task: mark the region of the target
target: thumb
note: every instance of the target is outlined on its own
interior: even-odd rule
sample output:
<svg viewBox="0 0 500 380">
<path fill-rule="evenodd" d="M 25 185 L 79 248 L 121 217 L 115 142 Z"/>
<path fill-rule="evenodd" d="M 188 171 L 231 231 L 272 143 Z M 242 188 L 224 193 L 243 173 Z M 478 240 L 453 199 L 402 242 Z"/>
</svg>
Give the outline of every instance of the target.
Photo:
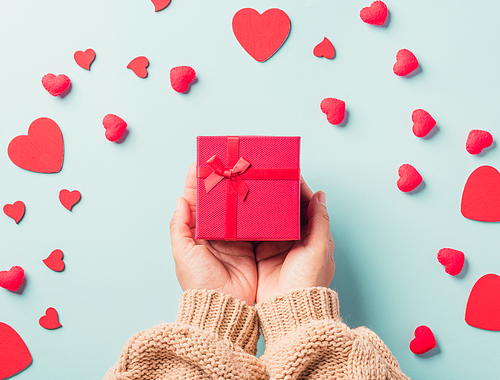
<svg viewBox="0 0 500 380">
<path fill-rule="evenodd" d="M 307 212 L 308 220 L 308 225 L 304 245 L 305 245 L 313 249 L 315 253 L 319 251 L 321 252 L 328 249 L 328 243 L 330 235 L 330 220 L 326 205 L 326 193 L 319 191 L 314 193 L 310 201 Z"/>
<path fill-rule="evenodd" d="M 170 232 L 171 242 L 174 259 L 176 262 L 194 247 L 195 245 L 190 227 L 191 215 L 190 208 L 185 198 L 179 197 L 177 200 L 175 212 L 170 222 Z"/>
</svg>

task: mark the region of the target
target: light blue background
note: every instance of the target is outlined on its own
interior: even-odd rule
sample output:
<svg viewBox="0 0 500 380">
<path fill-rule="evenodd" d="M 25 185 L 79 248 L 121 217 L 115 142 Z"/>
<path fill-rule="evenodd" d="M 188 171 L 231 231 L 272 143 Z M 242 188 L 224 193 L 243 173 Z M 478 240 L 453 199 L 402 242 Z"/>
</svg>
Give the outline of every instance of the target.
<svg viewBox="0 0 500 380">
<path fill-rule="evenodd" d="M 486 164 L 500 167 L 500 149 L 496 147 L 478 158 L 465 152 L 465 140 L 470 129 L 486 129 L 500 139 L 498 118 L 500 3 L 495 1 L 386 0 L 391 16 L 388 28 L 368 26 L 359 19 L 359 11 L 371 0 L 243 1 L 201 1 L 173 0 L 168 8 L 156 14 L 150 0 L 27 0 L 2 2 L 0 6 L 0 205 L 23 199 L 28 211 L 19 225 L 0 214 L 0 270 L 21 264 L 27 272 L 27 285 L 22 295 L 0 290 L 0 320 L 13 326 L 24 338 L 34 358 L 33 365 L 15 379 L 100 379 L 115 362 L 130 335 L 161 322 L 174 322 L 181 290 L 176 279 L 167 228 L 177 197 L 182 194 L 186 170 L 195 159 L 196 135 L 258 134 L 302 136 L 302 171 L 312 190 L 325 190 L 336 249 L 337 271 L 332 286 L 339 293 L 342 318 L 351 326 L 367 325 L 389 345 L 406 374 L 415 379 L 481 379 L 498 377 L 500 333 L 471 328 L 463 320 L 468 293 L 480 275 L 500 272 L 499 225 L 469 221 L 459 213 L 461 193 L 467 177 L 476 167 Z M 31 121 L 41 116 L 52 117 L 61 127 L 65 141 L 65 161 L 61 173 L 49 175 L 26 172 L 12 164 L 5 153 L 10 139 L 26 132 Z M 289 38 L 277 54 L 264 64 L 254 61 L 240 46 L 231 31 L 231 17 L 244 6 L 262 11 L 275 7 L 285 10 L 293 23 Z M 433 328 L 440 351 L 428 358 L 417 357 L 407 349 L 415 328 L 423 323 Z M 436 259 L 437 250 L 444 247 L 459 249 L 466 253 L 468 268 L 462 278 L 450 277 Z M 403 194 L 396 188 L 397 170 L 402 163 L 412 163 L 422 175 L 427 186 L 417 194 Z M 188 95 L 176 94 L 169 85 L 169 69 L 186 63 L 196 70 L 199 80 Z M 344 128 L 328 124 L 318 105 L 325 96 L 345 99 L 350 117 Z M 417 108 L 427 109 L 437 121 L 440 131 L 428 140 L 416 138 L 411 131 L 411 112 Z M 396 52 L 403 47 L 415 52 L 423 71 L 410 79 L 395 76 L 392 72 Z M 128 122 L 130 134 L 121 145 L 107 142 L 101 122 L 106 113 L 116 113 Z M 72 92 L 63 99 L 50 96 L 39 83 L 43 74 L 67 74 L 73 82 Z M 37 321 L 49 305 L 58 309 L 63 328 L 53 331 L 42 330 Z M 80 190 L 83 198 L 71 214 L 59 204 L 58 193 L 63 188 Z M 66 270 L 60 274 L 48 270 L 41 261 L 55 248 L 64 250 Z M 142 54 L 150 59 L 149 76 L 142 80 L 125 68 L 130 60 Z M 331 61 L 314 57 L 311 50 L 326 36 L 333 42 L 338 55 Z M 92 47 L 98 55 L 89 73 L 76 65 L 72 53 Z"/>
</svg>

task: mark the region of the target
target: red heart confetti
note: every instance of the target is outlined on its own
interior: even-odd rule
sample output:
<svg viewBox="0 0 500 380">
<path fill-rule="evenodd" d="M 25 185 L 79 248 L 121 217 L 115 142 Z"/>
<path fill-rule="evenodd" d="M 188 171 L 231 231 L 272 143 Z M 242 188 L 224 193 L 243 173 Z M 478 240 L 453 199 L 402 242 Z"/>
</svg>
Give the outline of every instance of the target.
<svg viewBox="0 0 500 380">
<path fill-rule="evenodd" d="M 77 190 L 71 191 L 64 189 L 59 192 L 59 199 L 61 203 L 64 207 L 70 211 L 72 210 L 73 206 L 79 202 L 81 198 L 81 193 Z"/>
<path fill-rule="evenodd" d="M 42 316 L 39 320 L 39 322 L 40 326 L 46 329 L 53 330 L 51 329 L 56 329 L 62 326 L 59 321 L 58 316 L 58 314 L 55 308 L 51 307 L 49 307 L 46 311 L 44 316 Z"/>
<path fill-rule="evenodd" d="M 56 76 L 50 73 L 42 76 L 42 84 L 45 89 L 53 96 L 58 96 L 62 94 L 67 91 L 70 86 L 71 82 L 70 78 L 63 74 L 62 74 Z"/>
<path fill-rule="evenodd" d="M 492 135 L 488 131 L 482 130 L 470 130 L 466 143 L 466 151 L 472 155 L 476 155 L 481 153 L 483 149 L 487 148 L 492 145 L 493 141 Z"/>
<path fill-rule="evenodd" d="M 103 119 L 102 123 L 105 129 L 105 138 L 112 142 L 118 141 L 121 138 L 125 131 L 127 127 L 127 123 L 121 118 L 113 114 L 107 114 Z"/>
<path fill-rule="evenodd" d="M 442 264 L 445 268 L 445 272 L 450 275 L 455 276 L 459 274 L 462 270 L 464 265 L 465 260 L 465 256 L 463 252 L 454 249 L 448 248 L 443 248 L 438 251 L 437 258 L 440 264 Z"/>
<path fill-rule="evenodd" d="M 315 47 L 313 50 L 313 54 L 317 57 L 324 57 L 328 59 L 332 59 L 334 58 L 336 53 L 335 49 L 333 45 L 328 38 L 324 37 L 323 41 L 317 45 Z"/>
<path fill-rule="evenodd" d="M 493 274 L 486 274 L 477 280 L 472 289 L 469 296 L 466 307 L 465 318 L 466 323 L 474 327 L 486 330 L 500 331 L 500 276 Z"/>
<path fill-rule="evenodd" d="M 142 78 L 146 78 L 148 75 L 147 67 L 149 66 L 149 61 L 146 57 L 142 56 L 133 59 L 127 66 L 127 68 L 132 70 L 138 77 Z"/>
<path fill-rule="evenodd" d="M 21 220 L 23 217 L 25 213 L 25 204 L 21 201 L 17 201 L 13 204 L 8 204 L 4 205 L 3 210 L 5 214 L 13 219 L 17 225 Z"/>
<path fill-rule="evenodd" d="M 170 4 L 171 0 L 151 0 L 155 8 L 155 12 L 157 12 L 165 8 Z"/>
<path fill-rule="evenodd" d="M 90 70 L 90 67 L 94 60 L 96 55 L 94 50 L 92 49 L 88 49 L 84 51 L 76 51 L 74 54 L 74 59 L 77 64 L 81 67 L 86 70 Z"/>
<path fill-rule="evenodd" d="M 24 279 L 24 271 L 22 267 L 18 266 L 14 266 L 8 271 L 0 271 L 0 287 L 4 288 L 10 291 L 14 292 L 18 291 L 22 284 Z"/>
<path fill-rule="evenodd" d="M 413 128 L 412 128 L 414 135 L 420 138 L 424 137 L 433 129 L 436 124 L 436 122 L 428 112 L 422 109 L 415 109 L 412 114 Z"/>
<path fill-rule="evenodd" d="M 321 101 L 320 107 L 321 111 L 326 114 L 328 122 L 334 125 L 338 125 L 342 123 L 344 119 L 345 115 L 345 102 L 341 100 L 333 98 L 326 98 Z"/>
<path fill-rule="evenodd" d="M 397 187 L 403 192 L 409 192 L 413 190 L 419 186 L 422 182 L 422 177 L 418 171 L 410 164 L 404 164 L 399 167 L 398 173 L 400 177 L 397 182 Z"/>
<path fill-rule="evenodd" d="M 171 69 L 170 74 L 170 79 L 172 88 L 177 92 L 181 93 L 185 93 L 188 89 L 191 82 L 192 82 L 196 79 L 196 75 L 195 70 L 188 66 L 178 66 L 180 67 L 175 67 Z"/>
<path fill-rule="evenodd" d="M 462 196 L 461 205 L 461 212 L 463 216 L 469 219 L 486 222 L 500 222 L 500 173 L 494 167 L 488 166 L 481 166 L 473 171 L 466 182 Z"/>
<path fill-rule="evenodd" d="M 0 347 L 0 379 L 6 379 L 17 374 L 27 368 L 32 362 L 32 357 L 25 343 L 18 333 L 10 326 L 4 323 L 0 322 Z"/>
<path fill-rule="evenodd" d="M 55 250 L 51 252 L 51 253 L 46 259 L 42 260 L 45 265 L 50 269 L 54 271 L 59 272 L 63 271 L 65 268 L 65 264 L 63 260 L 64 255 L 62 251 L 58 249 Z"/>
<path fill-rule="evenodd" d="M 40 118 L 33 121 L 28 130 L 28 135 L 23 135 L 15 137 L 9 144 L 8 149 L 8 155 L 11 161 L 20 168 L 30 171 L 42 173 L 55 173 L 60 171 L 62 167 L 64 155 L 64 145 L 62 133 L 58 125 L 52 120 L 48 118 Z"/>
<path fill-rule="evenodd" d="M 436 341 L 434 335 L 432 331 L 428 326 L 423 325 L 416 328 L 414 333 L 415 337 L 410 343 L 410 349 L 414 354 L 421 355 L 431 350 L 436 347 Z"/>
<path fill-rule="evenodd" d="M 368 24 L 382 26 L 385 22 L 387 17 L 388 11 L 387 7 L 385 3 L 381 1 L 375 1 L 368 7 L 363 8 L 360 12 L 360 17 L 362 21 Z"/>
<path fill-rule="evenodd" d="M 290 31 L 290 20 L 288 16 L 284 11 L 274 8 L 268 10 L 261 14 L 252 8 L 245 8 L 238 11 L 234 16 L 232 22 L 233 33 L 240 44 L 247 53 L 259 62 L 264 62 L 276 53 L 286 40 Z"/>
<path fill-rule="evenodd" d="M 397 52 L 396 57 L 396 62 L 393 67 L 393 71 L 396 75 L 401 76 L 405 76 L 409 74 L 418 68 L 419 64 L 417 59 L 414 54 L 410 51 L 406 49 L 402 49 Z"/>
</svg>

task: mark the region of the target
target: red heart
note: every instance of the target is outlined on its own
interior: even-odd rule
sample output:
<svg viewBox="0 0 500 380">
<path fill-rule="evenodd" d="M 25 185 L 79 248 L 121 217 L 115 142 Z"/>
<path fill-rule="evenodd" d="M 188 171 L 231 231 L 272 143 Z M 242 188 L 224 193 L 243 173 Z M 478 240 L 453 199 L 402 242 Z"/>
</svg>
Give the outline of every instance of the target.
<svg viewBox="0 0 500 380">
<path fill-rule="evenodd" d="M 330 124 L 336 125 L 341 124 L 344 119 L 345 115 L 345 102 L 341 100 L 333 98 L 326 98 L 322 100 L 320 105 L 321 111 L 327 115 L 327 119 Z"/>
<path fill-rule="evenodd" d="M 92 49 L 88 49 L 84 51 L 86 52 L 80 51 L 76 51 L 74 54 L 74 59 L 77 64 L 81 67 L 87 70 L 90 70 L 90 66 L 94 60 L 96 55 L 95 56 L 95 51 Z"/>
<path fill-rule="evenodd" d="M 18 266 L 14 266 L 8 271 L 0 271 L 0 287 L 4 288 L 10 291 L 14 292 L 18 291 L 22 284 L 24 279 L 24 271 L 22 267 Z"/>
<path fill-rule="evenodd" d="M 6 379 L 17 374 L 27 368 L 32 362 L 32 357 L 24 341 L 14 329 L 5 323 L 0 322 L 0 370 L 0 379 Z"/>
<path fill-rule="evenodd" d="M 381 1 L 374 1 L 370 6 L 363 8 L 360 12 L 360 17 L 362 21 L 368 24 L 375 25 L 379 25 L 379 26 L 384 24 L 388 13 L 387 7 L 385 3 Z"/>
<path fill-rule="evenodd" d="M 406 49 L 402 49 L 397 52 L 396 57 L 396 62 L 393 67 L 393 71 L 396 75 L 401 76 L 405 76 L 418 68 L 419 64 L 417 59 L 414 54 L 410 51 Z"/>
<path fill-rule="evenodd" d="M 415 136 L 420 137 L 424 137 L 433 129 L 436 124 L 436 122 L 429 113 L 422 109 L 415 109 L 412 114 L 413 127 L 412 129 Z"/>
<path fill-rule="evenodd" d="M 165 8 L 169 5 L 171 0 L 151 0 L 155 7 L 155 12 L 157 12 Z"/>
<path fill-rule="evenodd" d="M 148 74 L 147 68 L 149 65 L 149 61 L 146 57 L 142 56 L 133 59 L 127 66 L 127 68 L 131 69 L 138 77 L 142 78 L 146 78 Z"/>
<path fill-rule="evenodd" d="M 399 167 L 398 173 L 400 177 L 397 182 L 397 187 L 403 192 L 409 192 L 413 190 L 419 186 L 423 180 L 420 174 L 412 165 L 408 164 L 404 164 Z"/>
<path fill-rule="evenodd" d="M 328 59 L 333 59 L 335 55 L 335 49 L 332 43 L 331 43 L 325 36 L 323 41 L 317 45 L 315 47 L 313 50 L 313 54 L 317 57 L 324 57 Z"/>
<path fill-rule="evenodd" d="M 40 318 L 39 321 L 40 326 L 46 329 L 56 329 L 62 326 L 60 323 L 58 318 L 58 314 L 55 308 L 49 307 L 46 311 L 45 315 Z"/>
<path fill-rule="evenodd" d="M 176 92 L 183 93 L 187 91 L 191 82 L 195 80 L 196 76 L 195 70 L 188 66 L 178 66 L 180 67 L 175 67 L 171 69 L 170 74 L 170 79 L 172 87 Z"/>
<path fill-rule="evenodd" d="M 121 138 L 125 131 L 127 127 L 127 123 L 121 118 L 115 115 L 111 114 L 107 114 L 103 119 L 102 123 L 105 129 L 105 136 L 108 140 L 113 142 L 117 141 Z"/>
<path fill-rule="evenodd" d="M 73 206 L 80 201 L 81 197 L 81 193 L 77 190 L 71 191 L 64 189 L 60 191 L 59 195 L 59 199 L 61 203 L 64 207 L 70 211 L 71 211 Z"/>
<path fill-rule="evenodd" d="M 252 8 L 245 8 L 238 11 L 234 16 L 232 22 L 233 33 L 240 44 L 249 55 L 259 62 L 263 62 L 270 58 L 283 44 L 286 40 L 289 34 L 290 28 L 290 20 L 288 16 L 284 11 L 275 8 L 265 11 L 262 15 Z"/>
<path fill-rule="evenodd" d="M 450 275 L 454 276 L 458 275 L 461 271 L 463 267 L 465 261 L 465 257 L 464 253 L 458 250 L 453 249 L 449 248 L 443 248 L 438 251 L 437 258 L 440 264 L 442 264 L 445 268 L 445 272 Z"/>
<path fill-rule="evenodd" d="M 64 145 L 62 133 L 58 125 L 52 120 L 48 118 L 40 118 L 33 121 L 28 130 L 28 135 L 21 135 L 14 138 L 10 143 L 8 147 L 8 155 L 11 161 L 19 167 L 29 171 L 44 173 L 55 173 L 60 171 L 62 167 L 64 155 Z"/>
<path fill-rule="evenodd" d="M 500 173 L 494 167 L 488 166 L 481 166 L 472 172 L 466 182 L 462 196 L 461 207 L 461 212 L 463 216 L 469 219 L 486 222 L 500 222 Z"/>
<path fill-rule="evenodd" d="M 50 73 L 42 76 L 42 84 L 45 89 L 53 96 L 57 96 L 63 94 L 69 87 L 71 83 L 70 78 L 63 74 L 61 74 L 56 76 Z"/>
<path fill-rule="evenodd" d="M 415 354 L 420 355 L 425 353 L 431 350 L 436 347 L 436 341 L 433 333 L 429 327 L 424 325 L 417 327 L 414 333 L 415 337 L 410 343 L 410 350 Z"/>
<path fill-rule="evenodd" d="M 57 249 L 51 252 L 51 253 L 46 259 L 42 260 L 46 266 L 50 269 L 54 271 L 59 272 L 63 271 L 65 268 L 65 264 L 63 260 L 63 253 L 61 250 Z"/>
<path fill-rule="evenodd" d="M 25 213 L 25 204 L 21 201 L 17 201 L 13 204 L 8 204 L 4 205 L 3 210 L 6 215 L 10 217 L 15 220 L 16 225 L 22 219 Z"/>
<path fill-rule="evenodd" d="M 492 145 L 493 141 L 492 135 L 488 131 L 482 130 L 470 130 L 466 143 L 466 149 L 469 154 L 475 155 L 479 154 L 483 149 L 487 148 Z"/>
<path fill-rule="evenodd" d="M 472 289 L 469 296 L 466 307 L 465 320 L 468 325 L 485 330 L 500 331 L 500 276 L 493 274 L 486 274 L 477 280 Z"/>
</svg>

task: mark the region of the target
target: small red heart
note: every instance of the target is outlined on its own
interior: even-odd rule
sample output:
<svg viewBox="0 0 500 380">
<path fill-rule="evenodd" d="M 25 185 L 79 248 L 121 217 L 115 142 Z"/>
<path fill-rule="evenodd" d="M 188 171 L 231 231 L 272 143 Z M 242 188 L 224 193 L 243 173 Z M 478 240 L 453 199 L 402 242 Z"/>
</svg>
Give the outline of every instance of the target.
<svg viewBox="0 0 500 380">
<path fill-rule="evenodd" d="M 17 225 L 23 217 L 25 213 L 25 204 L 21 201 L 17 201 L 13 204 L 8 204 L 4 205 L 3 210 L 5 214 L 13 219 Z"/>
<path fill-rule="evenodd" d="M 344 119 L 345 115 L 345 102 L 341 100 L 333 98 L 326 98 L 321 101 L 320 107 L 321 111 L 326 114 L 328 122 L 334 125 L 338 125 L 342 123 Z"/>
<path fill-rule="evenodd" d="M 181 93 L 185 93 L 188 89 L 191 82 L 195 80 L 196 76 L 195 70 L 188 66 L 178 66 L 180 67 L 175 67 L 171 69 L 170 74 L 170 79 L 172 88 L 177 92 Z"/>
<path fill-rule="evenodd" d="M 151 0 L 155 7 L 155 12 L 157 12 L 165 8 L 169 5 L 171 0 Z"/>
<path fill-rule="evenodd" d="M 486 274 L 476 281 L 472 289 L 469 296 L 466 307 L 465 320 L 468 325 L 485 330 L 500 331 L 500 276 L 493 274 Z"/>
<path fill-rule="evenodd" d="M 61 74 L 56 76 L 50 73 L 42 76 L 42 85 L 53 97 L 63 94 L 69 87 L 71 83 L 70 78 L 63 74 Z"/>
<path fill-rule="evenodd" d="M 125 131 L 127 127 L 127 123 L 121 118 L 115 115 L 111 114 L 107 114 L 103 119 L 102 123 L 105 129 L 105 136 L 109 141 L 113 142 L 117 141 L 121 138 Z"/>
<path fill-rule="evenodd" d="M 328 59 L 333 59 L 335 55 L 336 52 L 334 47 L 330 40 L 325 37 L 324 37 L 323 41 L 317 45 L 315 47 L 313 50 L 313 54 L 317 57 L 324 57 Z"/>
<path fill-rule="evenodd" d="M 132 70 L 138 77 L 142 78 L 146 78 L 148 75 L 147 67 L 149 66 L 149 61 L 146 57 L 142 56 L 133 59 L 127 66 L 127 68 Z"/>
<path fill-rule="evenodd" d="M 44 316 L 42 316 L 39 320 L 39 322 L 40 326 L 46 329 L 53 330 L 51 329 L 56 329 L 62 326 L 59 321 L 58 316 L 58 314 L 55 308 L 49 307 L 46 311 Z"/>
<path fill-rule="evenodd" d="M 24 279 L 24 271 L 22 267 L 18 266 L 14 266 L 8 271 L 0 271 L 0 287 L 4 288 L 10 291 L 14 292 L 18 291 L 22 284 Z"/>
<path fill-rule="evenodd" d="M 71 211 L 73 206 L 80 201 L 81 197 L 81 193 L 77 190 L 71 191 L 64 189 L 59 192 L 59 199 L 61 203 L 64 207 L 70 211 Z"/>
<path fill-rule="evenodd" d="M 396 57 L 396 62 L 393 67 L 393 71 L 396 75 L 401 76 L 405 76 L 418 68 L 419 64 L 417 59 L 414 54 L 410 51 L 406 49 L 402 49 L 397 52 Z"/>
<path fill-rule="evenodd" d="M 470 130 L 466 143 L 466 151 L 472 155 L 476 155 L 480 153 L 483 149 L 487 148 L 492 145 L 493 141 L 492 135 L 488 131 L 482 130 Z"/>
<path fill-rule="evenodd" d="M 465 185 L 462 196 L 461 205 L 461 212 L 463 216 L 469 219 L 486 222 L 500 222 L 500 173 L 494 167 L 488 166 L 481 166 L 472 172 Z"/>
<path fill-rule="evenodd" d="M 438 251 L 437 258 L 440 264 L 442 264 L 445 268 L 445 272 L 450 275 L 455 276 L 459 274 L 462 270 L 464 265 L 465 260 L 465 256 L 463 252 L 454 249 L 448 248 L 443 248 Z"/>
<path fill-rule="evenodd" d="M 397 182 L 397 187 L 403 192 L 409 192 L 413 190 L 419 186 L 422 182 L 422 177 L 418 171 L 410 164 L 404 164 L 399 167 L 398 173 L 400 177 Z"/>
<path fill-rule="evenodd" d="M 420 138 L 424 137 L 433 129 L 436 124 L 436 122 L 429 113 L 422 109 L 415 109 L 412 114 L 413 128 L 412 128 L 414 135 Z"/>
<path fill-rule="evenodd" d="M 62 251 L 58 249 L 55 250 L 51 252 L 51 253 L 46 259 L 42 260 L 45 265 L 50 269 L 54 271 L 59 272 L 63 271 L 65 268 L 65 264 L 63 260 L 63 256 L 64 256 Z"/>
<path fill-rule="evenodd" d="M 24 341 L 14 329 L 5 323 L 0 322 L 0 370 L 0 379 L 7 379 L 17 374 L 27 368 L 32 362 L 32 357 Z"/>
<path fill-rule="evenodd" d="M 64 145 L 62 133 L 58 125 L 52 120 L 48 118 L 40 118 L 33 121 L 28 130 L 28 135 L 21 135 L 16 137 L 9 143 L 8 150 L 8 155 L 11 161 L 20 168 L 30 171 L 42 173 L 55 173 L 60 171 L 62 167 L 64 155 Z"/>
<path fill-rule="evenodd" d="M 88 49 L 84 51 L 76 51 L 74 54 L 74 59 L 77 64 L 81 67 L 87 70 L 90 70 L 90 67 L 94 60 L 96 55 L 94 50 L 92 49 Z"/>
<path fill-rule="evenodd" d="M 375 1 L 368 7 L 363 8 L 360 12 L 360 17 L 362 20 L 364 22 L 371 25 L 377 25 L 379 26 L 384 24 L 386 20 L 388 12 L 387 6 L 384 2 L 380 1 Z"/>
<path fill-rule="evenodd" d="M 267 10 L 262 14 L 251 8 L 245 8 L 238 11 L 234 16 L 232 22 L 233 33 L 240 44 L 247 53 L 259 62 L 263 62 L 270 58 L 281 47 L 288 37 L 290 30 L 290 20 L 288 16 L 284 11 L 275 8 Z"/>
<path fill-rule="evenodd" d="M 429 327 L 424 325 L 417 327 L 414 333 L 415 337 L 410 343 L 410 350 L 415 354 L 420 355 L 425 353 L 431 350 L 436 347 L 436 341 L 433 333 Z"/>
</svg>

